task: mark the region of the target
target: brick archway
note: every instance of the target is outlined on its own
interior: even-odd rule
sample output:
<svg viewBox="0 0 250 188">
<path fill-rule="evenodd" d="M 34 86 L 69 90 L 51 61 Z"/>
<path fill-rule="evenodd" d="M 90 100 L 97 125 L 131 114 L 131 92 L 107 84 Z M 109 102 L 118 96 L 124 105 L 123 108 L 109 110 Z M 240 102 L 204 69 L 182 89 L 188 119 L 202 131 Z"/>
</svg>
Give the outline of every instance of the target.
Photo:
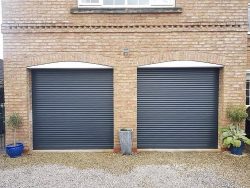
<svg viewBox="0 0 250 188">
<path fill-rule="evenodd" d="M 113 66 L 114 64 L 111 58 L 109 58 L 95 54 L 91 53 L 84 53 L 66 52 L 60 52 L 58 53 L 49 54 L 45 55 L 41 55 L 33 57 L 29 57 L 23 58 L 24 61 L 29 62 L 29 66 L 46 64 L 50 63 L 61 62 L 69 62 L 73 61 L 84 62 L 92 64 L 96 64 L 109 66 Z"/>
<path fill-rule="evenodd" d="M 114 63 L 111 58 L 108 58 L 101 55 L 97 55 L 96 53 L 85 53 L 65 52 L 60 52 L 56 53 L 52 53 L 43 55 L 33 56 L 20 57 L 20 62 L 24 62 L 21 65 L 20 63 L 18 68 L 23 70 L 23 77 L 25 77 L 24 82 L 25 80 L 26 84 L 23 83 L 23 87 L 26 87 L 27 96 L 24 100 L 27 105 L 27 113 L 25 110 L 23 113 L 25 128 L 27 131 L 20 132 L 17 134 L 22 135 L 23 133 L 23 140 L 25 144 L 25 145 L 28 149 L 32 149 L 33 147 L 33 134 L 32 127 L 33 125 L 32 118 L 29 114 L 33 113 L 32 112 L 32 88 L 31 71 L 27 71 L 27 67 L 52 63 L 61 62 L 83 62 L 85 63 L 101 65 L 113 67 Z M 8 136 L 7 140 L 5 141 L 10 142 L 10 140 L 11 136 Z"/>
<path fill-rule="evenodd" d="M 149 56 L 141 57 L 137 59 L 137 66 L 145 65 L 154 64 L 162 62 L 179 61 L 193 61 L 209 63 L 215 64 L 219 64 L 223 65 L 224 63 L 224 58 L 216 54 L 206 53 L 202 52 L 186 51 L 177 51 L 179 52 L 171 51 L 163 51 L 165 52 L 160 52 Z"/>
<path fill-rule="evenodd" d="M 128 61 L 130 66 L 133 64 L 137 66 L 145 65 L 154 64 L 162 62 L 179 61 L 193 61 L 209 63 L 215 64 L 219 64 L 223 65 L 225 61 L 223 57 L 217 54 L 207 53 L 203 52 L 185 51 L 163 51 L 150 55 L 136 58 Z M 95 53 L 86 53 L 66 52 L 61 52 L 57 53 L 53 53 L 44 55 L 42 55 L 31 57 L 24 57 L 22 58 L 24 62 L 28 62 L 29 66 L 46 64 L 56 62 L 61 62 L 72 61 L 85 62 L 94 64 L 105 65 L 115 67 L 116 63 L 113 58 L 102 56 Z M 6 62 L 9 60 L 5 60 Z"/>
<path fill-rule="evenodd" d="M 138 58 L 136 63 L 137 67 L 144 65 L 149 65 L 156 64 L 164 62 L 183 61 L 191 61 L 208 63 L 220 65 L 225 65 L 225 60 L 222 56 L 215 54 L 201 52 L 187 51 L 180 51 L 176 52 L 172 51 L 163 51 L 165 52 L 160 52 L 152 55 Z M 224 83 L 224 69 L 221 69 L 219 75 L 219 86 L 220 84 L 219 91 L 219 98 L 218 103 L 219 101 L 218 108 L 218 125 L 223 125 L 225 121 L 224 103 L 223 101 L 224 91 L 223 87 L 224 87 L 223 81 Z"/>
<path fill-rule="evenodd" d="M 13 101 L 11 97 L 8 98 L 7 103 L 7 113 L 11 112 L 14 105 L 16 111 L 21 111 L 24 118 L 25 127 L 20 133 L 26 145 L 27 146 L 32 149 L 32 119 L 30 115 L 32 111 L 31 102 L 31 80 L 29 72 L 26 67 L 57 62 L 75 61 L 110 66 L 114 67 L 114 108 L 115 144 L 114 149 L 119 148 L 118 132 L 119 128 L 130 126 L 133 127 L 136 135 L 137 117 L 136 111 L 137 105 L 137 66 L 172 61 L 196 61 L 223 65 L 226 61 L 222 57 L 216 54 L 203 53 L 191 51 L 180 51 L 176 52 L 170 51 L 162 51 L 157 53 L 143 57 L 128 56 L 130 57 L 108 57 L 100 55 L 96 53 L 65 52 L 51 53 L 48 54 L 30 57 L 20 57 L 20 62 L 15 69 L 21 72 L 18 76 L 18 81 L 15 93 L 22 94 L 20 102 Z M 223 112 L 222 107 L 224 91 L 223 90 L 224 85 L 223 83 L 223 71 L 221 71 L 220 88 L 219 112 Z M 223 118 L 223 113 L 219 113 L 219 119 Z M 11 83 L 6 83 L 8 88 L 12 87 Z M 7 77 L 13 77 L 13 74 L 7 74 Z M 135 137 L 134 142 L 134 147 L 137 147 Z M 7 142 L 12 138 L 8 135 Z M 7 67 L 7 71 L 9 69 L 14 67 Z M 121 61 L 125 63 L 119 63 L 118 61 Z"/>
</svg>

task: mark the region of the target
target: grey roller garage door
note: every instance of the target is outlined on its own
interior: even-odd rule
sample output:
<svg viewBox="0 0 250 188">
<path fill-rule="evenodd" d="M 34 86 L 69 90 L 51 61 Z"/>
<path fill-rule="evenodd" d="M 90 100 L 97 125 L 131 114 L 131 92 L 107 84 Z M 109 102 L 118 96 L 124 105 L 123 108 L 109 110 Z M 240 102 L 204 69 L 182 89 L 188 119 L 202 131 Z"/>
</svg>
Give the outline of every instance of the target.
<svg viewBox="0 0 250 188">
<path fill-rule="evenodd" d="M 218 69 L 208 68 L 154 68 L 142 68 L 138 70 L 138 148 L 176 149 L 208 149 L 217 148 L 218 142 Z"/>
<path fill-rule="evenodd" d="M 113 148 L 113 86 L 112 69 L 66 70 L 32 70 L 32 81 L 33 131 L 33 145 L 34 149 L 109 149 Z"/>
</svg>

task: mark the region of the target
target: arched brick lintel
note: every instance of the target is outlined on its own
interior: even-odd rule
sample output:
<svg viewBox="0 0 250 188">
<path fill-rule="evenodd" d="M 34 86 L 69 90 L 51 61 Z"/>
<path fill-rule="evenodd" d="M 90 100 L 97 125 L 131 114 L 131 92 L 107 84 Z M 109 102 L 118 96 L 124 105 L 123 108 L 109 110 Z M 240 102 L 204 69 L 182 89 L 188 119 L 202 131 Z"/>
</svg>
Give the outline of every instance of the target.
<svg viewBox="0 0 250 188">
<path fill-rule="evenodd" d="M 225 62 L 223 57 L 219 55 L 215 54 L 207 53 L 203 52 L 187 51 L 176 51 L 178 52 L 172 51 L 164 51 L 166 52 L 161 52 L 147 56 L 143 57 L 137 59 L 137 66 L 145 65 L 154 64 L 162 62 L 181 61 L 194 61 L 208 63 L 215 64 L 219 64 L 223 65 L 224 63 Z"/>
<path fill-rule="evenodd" d="M 155 53 L 151 55 L 140 57 L 134 58 L 127 61 L 131 65 L 135 65 L 137 66 L 153 64 L 164 62 L 179 61 L 193 61 L 224 65 L 225 61 L 223 57 L 217 54 L 211 53 L 191 51 L 163 51 L 161 52 Z M 20 58 L 30 66 L 35 65 L 39 65 L 51 63 L 60 62 L 75 61 L 89 63 L 94 64 L 104 65 L 114 67 L 120 62 L 115 62 L 115 58 L 110 57 L 106 57 L 102 55 L 98 55 L 98 53 L 62 52 L 56 53 L 50 53 L 50 54 L 28 57 Z"/>
<path fill-rule="evenodd" d="M 75 61 L 88 63 L 92 64 L 96 64 L 109 66 L 113 67 L 112 60 L 111 58 L 108 58 L 101 55 L 98 55 L 98 53 L 89 53 L 63 52 L 57 52 L 59 53 L 54 53 L 43 55 L 36 56 L 32 57 L 26 57 L 22 60 L 28 62 L 29 66 L 37 65 L 41 65 L 50 63 L 61 62 L 71 62 Z"/>
</svg>

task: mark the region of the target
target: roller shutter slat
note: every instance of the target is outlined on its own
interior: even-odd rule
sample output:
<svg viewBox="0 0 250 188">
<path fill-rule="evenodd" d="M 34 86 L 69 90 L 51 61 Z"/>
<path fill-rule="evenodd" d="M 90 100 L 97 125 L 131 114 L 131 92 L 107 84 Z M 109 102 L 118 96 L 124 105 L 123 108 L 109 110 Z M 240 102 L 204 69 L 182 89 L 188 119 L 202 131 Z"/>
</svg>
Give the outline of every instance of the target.
<svg viewBox="0 0 250 188">
<path fill-rule="evenodd" d="M 137 128 L 138 148 L 147 149 L 147 148 L 154 149 L 212 149 L 218 147 L 218 69 L 205 68 L 173 68 L 169 69 L 165 68 L 148 68 L 146 69 L 138 69 L 138 97 L 137 101 L 138 121 Z"/>
<path fill-rule="evenodd" d="M 33 141 L 34 149 L 90 149 L 113 149 L 113 81 L 112 70 L 101 69 L 103 70 L 32 70 L 32 84 L 33 116 Z"/>
</svg>

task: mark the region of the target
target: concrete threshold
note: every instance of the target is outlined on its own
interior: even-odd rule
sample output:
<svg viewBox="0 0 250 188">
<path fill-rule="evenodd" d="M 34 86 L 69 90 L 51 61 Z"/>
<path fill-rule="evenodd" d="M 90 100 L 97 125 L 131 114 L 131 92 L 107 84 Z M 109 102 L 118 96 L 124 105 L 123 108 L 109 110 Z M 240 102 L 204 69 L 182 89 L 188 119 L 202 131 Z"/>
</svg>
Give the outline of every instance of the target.
<svg viewBox="0 0 250 188">
<path fill-rule="evenodd" d="M 53 153 L 54 152 L 63 153 L 67 152 L 67 153 L 82 152 L 90 153 L 91 152 L 95 153 L 96 151 L 96 153 L 99 152 L 97 153 L 104 152 L 113 152 L 113 149 L 101 149 L 85 150 L 80 149 L 78 150 L 34 150 L 31 152 L 49 152 Z"/>
<path fill-rule="evenodd" d="M 221 151 L 221 149 L 138 149 L 138 152 L 217 152 Z"/>
<path fill-rule="evenodd" d="M 220 149 L 139 149 L 136 151 L 141 152 L 218 152 L 222 150 Z M 92 149 L 87 150 L 83 150 L 79 149 L 80 150 L 33 150 L 33 152 L 55 152 L 62 153 L 66 152 L 68 153 L 79 152 L 88 153 L 92 152 L 94 153 L 109 152 L 113 152 L 113 149 L 96 149 L 90 150 Z"/>
</svg>

